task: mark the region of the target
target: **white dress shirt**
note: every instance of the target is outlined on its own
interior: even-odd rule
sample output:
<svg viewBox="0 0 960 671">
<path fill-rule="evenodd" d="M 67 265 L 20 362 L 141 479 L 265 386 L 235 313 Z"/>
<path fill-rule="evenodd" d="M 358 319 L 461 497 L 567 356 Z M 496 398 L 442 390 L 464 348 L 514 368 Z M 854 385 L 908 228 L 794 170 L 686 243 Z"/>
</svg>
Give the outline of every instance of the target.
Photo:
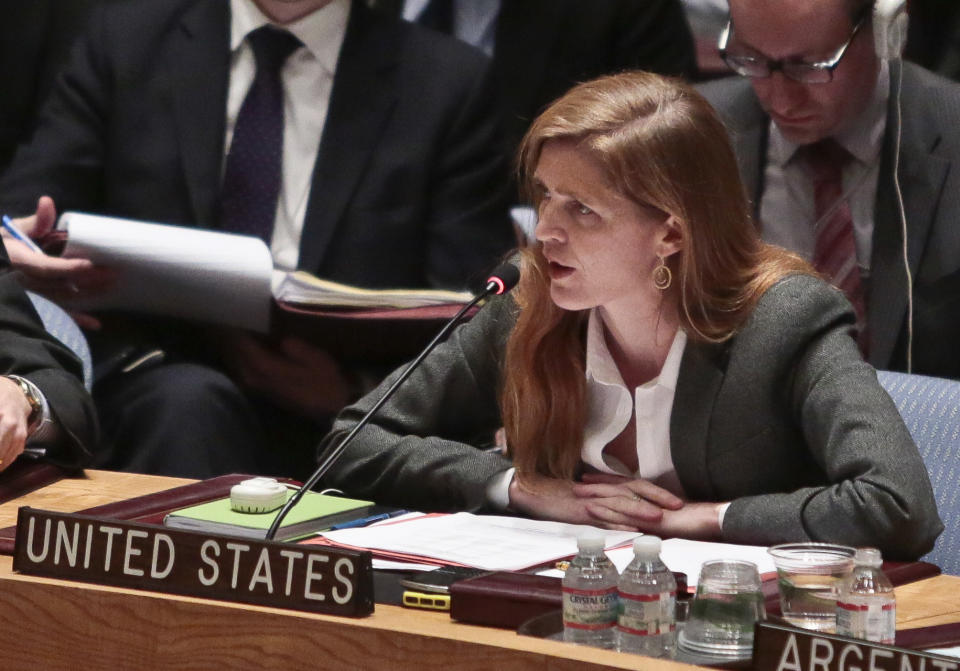
<svg viewBox="0 0 960 671">
<path fill-rule="evenodd" d="M 813 184 L 808 173 L 795 153 L 799 147 L 785 138 L 771 120 L 760 212 L 763 240 L 792 250 L 807 260 L 812 260 L 816 238 L 816 225 Z M 855 124 L 832 137 L 854 157 L 844 168 L 842 177 L 844 194 L 850 203 L 859 266 L 863 277 L 869 276 L 875 205 L 890 86 L 889 66 L 883 60 L 872 99 Z"/>
<path fill-rule="evenodd" d="M 631 391 L 627 388 L 606 344 L 602 321 L 597 312 L 592 310 L 588 323 L 586 353 L 586 373 L 588 410 L 581 451 L 581 457 L 585 464 L 600 472 L 643 478 L 679 496 L 685 495 L 673 465 L 670 447 L 670 422 L 677 380 L 687 337 L 683 329 L 678 329 L 659 375 Z M 631 474 L 616 457 L 605 453 L 605 449 L 627 426 L 632 416 L 636 416 L 636 444 L 639 470 Z M 514 474 L 514 468 L 491 478 L 487 485 L 487 500 L 497 509 L 506 509 L 509 504 L 509 486 Z"/>
<path fill-rule="evenodd" d="M 300 241 L 310 192 L 312 175 L 327 114 L 333 82 L 350 12 L 350 0 L 334 0 L 330 4 L 284 27 L 305 45 L 294 51 L 286 61 L 281 72 L 284 88 L 284 129 L 281 185 L 271 245 L 275 268 L 294 271 L 298 261 Z M 231 0 L 231 62 L 227 106 L 224 164 L 231 144 L 235 123 L 244 99 L 255 77 L 256 66 L 252 48 L 245 38 L 252 31 L 271 22 L 257 7 L 252 0 Z"/>
<path fill-rule="evenodd" d="M 455 0 L 453 8 L 453 33 L 455 37 L 482 50 L 489 56 L 493 55 L 495 45 L 497 18 L 500 10 L 501 0 Z M 431 0 L 406 0 L 404 4 L 403 18 L 409 21 L 416 21 Z"/>
<path fill-rule="evenodd" d="M 600 472 L 623 475 L 646 479 L 682 497 L 683 491 L 675 471 L 670 449 L 670 422 L 678 374 L 687 339 L 685 331 L 678 329 L 659 375 L 632 390 L 628 389 L 607 347 L 602 320 L 595 309 L 590 314 L 587 333 L 586 359 L 587 395 L 589 406 L 581 457 L 584 463 Z M 635 417 L 638 470 L 632 474 L 619 460 L 605 452 L 606 447 L 629 425 L 631 417 Z"/>
</svg>

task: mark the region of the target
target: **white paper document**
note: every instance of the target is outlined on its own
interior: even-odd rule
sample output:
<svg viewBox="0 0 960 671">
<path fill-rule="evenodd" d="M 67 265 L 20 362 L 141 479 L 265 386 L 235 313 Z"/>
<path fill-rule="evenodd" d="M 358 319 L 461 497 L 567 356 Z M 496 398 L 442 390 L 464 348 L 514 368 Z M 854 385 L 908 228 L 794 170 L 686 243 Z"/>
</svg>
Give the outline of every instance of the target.
<svg viewBox="0 0 960 671">
<path fill-rule="evenodd" d="M 465 304 L 474 297 L 469 293 L 426 289 L 394 289 L 372 290 L 326 281 L 305 272 L 274 271 L 271 251 L 261 239 L 251 236 L 66 211 L 60 218 L 58 228 L 68 233 L 63 257 L 87 258 L 118 273 L 118 280 L 112 287 L 94 295 L 65 302 L 67 307 L 78 310 L 123 310 L 253 330 L 264 333 L 269 331 L 274 299 L 308 309 L 325 310 L 341 308 L 393 309 Z"/>
<path fill-rule="evenodd" d="M 576 537 L 584 532 L 591 531 L 604 535 L 606 547 L 611 548 L 631 541 L 640 533 L 602 530 L 587 526 L 500 516 L 492 516 L 457 513 L 448 515 L 427 516 L 399 523 L 327 532 L 320 534 L 329 540 L 350 546 L 423 557 L 489 570 L 521 570 L 577 554 Z"/>
<path fill-rule="evenodd" d="M 661 551 L 661 557 L 664 563 L 671 571 L 686 573 L 688 580 L 688 587 L 696 586 L 702 563 L 711 560 L 743 560 L 755 563 L 761 576 L 775 572 L 775 565 L 765 546 L 754 546 L 698 541 L 676 538 L 663 540 Z M 621 573 L 634 557 L 632 547 L 609 550 L 607 554 Z"/>
<path fill-rule="evenodd" d="M 263 241 L 254 237 L 69 212 L 60 217 L 58 228 L 68 231 L 68 240 L 63 256 L 88 258 L 97 264 L 109 267 L 119 272 L 118 281 L 109 289 L 92 297 L 70 303 L 69 307 L 80 310 L 129 310 L 267 332 L 272 302 L 271 281 L 273 266 L 271 253 Z"/>
</svg>

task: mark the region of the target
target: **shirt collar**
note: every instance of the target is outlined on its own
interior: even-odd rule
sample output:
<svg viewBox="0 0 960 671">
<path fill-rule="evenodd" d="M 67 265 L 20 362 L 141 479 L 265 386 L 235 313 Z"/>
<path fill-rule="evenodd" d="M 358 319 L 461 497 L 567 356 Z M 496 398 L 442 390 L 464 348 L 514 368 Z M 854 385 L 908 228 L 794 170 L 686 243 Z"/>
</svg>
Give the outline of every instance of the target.
<svg viewBox="0 0 960 671">
<path fill-rule="evenodd" d="M 330 74 L 335 73 L 340 50 L 343 42 L 350 11 L 350 0 L 334 0 L 326 6 L 282 27 L 300 40 L 306 48 Z M 236 52 L 247 35 L 261 26 L 274 23 L 264 15 L 252 0 L 230 0 L 231 8 L 231 27 L 230 46 L 232 52 Z"/>
<path fill-rule="evenodd" d="M 602 321 L 596 309 L 592 309 L 589 316 L 587 331 L 586 358 L 586 375 L 588 380 L 603 385 L 625 387 L 625 383 L 610 353 L 606 343 Z M 681 327 L 677 331 L 660 372 L 658 376 L 643 384 L 640 388 L 662 387 L 674 393 L 687 337 L 685 332 Z"/>
<path fill-rule="evenodd" d="M 890 80 L 889 65 L 886 60 L 882 60 L 877 76 L 877 82 L 872 97 L 858 119 L 848 127 L 835 135 L 834 139 L 861 163 L 871 164 L 876 160 L 880 153 L 886 128 L 888 102 L 890 93 Z M 771 121 L 769 136 L 769 159 L 783 168 L 791 160 L 800 146 L 784 138 L 775 123 Z"/>
</svg>

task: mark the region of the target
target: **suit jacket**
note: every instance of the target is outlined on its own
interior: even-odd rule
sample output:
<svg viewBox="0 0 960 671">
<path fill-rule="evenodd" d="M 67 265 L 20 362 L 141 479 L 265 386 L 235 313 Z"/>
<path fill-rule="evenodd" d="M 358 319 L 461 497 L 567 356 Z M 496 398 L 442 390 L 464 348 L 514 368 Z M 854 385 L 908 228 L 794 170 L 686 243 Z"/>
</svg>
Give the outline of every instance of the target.
<svg viewBox="0 0 960 671">
<path fill-rule="evenodd" d="M 52 414 L 59 424 L 61 432 L 54 444 L 46 445 L 48 459 L 69 468 L 80 468 L 89 462 L 98 440 L 98 425 L 93 403 L 82 382 L 82 366 L 74 354 L 45 330 L 32 304 L 12 272 L 5 247 L 0 241 L 0 374 L 15 374 L 28 379 L 39 388 L 47 400 Z"/>
<path fill-rule="evenodd" d="M 515 242 L 507 215 L 507 169 L 496 149 L 501 140 L 491 79 L 483 55 L 449 38 L 371 13 L 362 2 L 354 2 L 335 78 L 303 228 L 299 268 L 339 281 L 372 287 L 462 287 L 488 269 Z M 223 155 L 225 114 L 229 72 L 229 3 L 225 0 L 134 0 L 112 3 L 95 11 L 90 28 L 46 105 L 33 141 L 21 148 L 0 185 L 0 201 L 7 212 L 32 213 L 38 196 L 49 192 L 61 210 L 76 209 L 164 222 L 216 228 Z"/>
<path fill-rule="evenodd" d="M 665 74 L 691 77 L 697 73 L 693 39 L 680 0 L 593 0 L 502 0 L 497 20 L 493 66 L 498 79 L 507 122 L 507 154 L 512 156 L 530 122 L 551 102 L 577 83 L 602 75 L 629 69 L 643 69 Z M 403 0 L 375 0 L 375 4 L 396 15 L 402 11 Z"/>
<path fill-rule="evenodd" d="M 93 6 L 103 0 L 32 0 L 26 3 L 7 3 L 2 10 L 3 19 L 0 23 L 0 75 L 0 89 L 3 93 L 4 104 L 0 108 L 0 171 L 10 161 L 18 143 L 28 139 L 33 130 L 39 106 L 52 86 L 55 77 L 67 59 L 73 41 L 80 32 Z"/>
<path fill-rule="evenodd" d="M 906 62 L 902 68 L 902 132 L 899 174 L 906 212 L 909 263 L 913 281 L 913 372 L 960 379 L 960 358 L 955 349 L 960 337 L 960 193 L 960 139 L 955 131 L 960 123 L 960 86 Z M 893 89 L 879 172 L 867 312 L 870 342 L 868 359 L 876 368 L 906 370 L 907 280 L 903 265 L 901 224 L 893 181 L 894 119 L 897 92 Z M 705 84 L 700 89 L 725 119 L 730 129 L 744 181 L 757 209 L 762 195 L 769 119 L 760 107 L 747 79 L 731 78 Z M 891 79 L 895 88 L 900 63 L 891 63 Z"/>
<path fill-rule="evenodd" d="M 767 291 L 740 332 L 722 345 L 688 341 L 681 363 L 670 422 L 671 453 L 678 477 L 691 501 L 733 501 L 725 513 L 722 535 L 727 542 L 758 544 L 811 540 L 880 547 L 887 557 L 916 558 L 929 550 L 942 529 L 927 472 L 894 404 L 878 383 L 873 368 L 863 362 L 850 333 L 854 320 L 852 309 L 840 292 L 812 276 L 796 275 L 783 279 Z M 474 447 L 488 443 L 501 422 L 497 403 L 504 346 L 515 320 L 516 305 L 508 297 L 490 305 L 433 352 L 369 425 L 361 431 L 329 473 L 326 483 L 358 496 L 413 508 L 447 510 L 484 509 L 486 481 L 511 466 L 507 458 Z M 396 372 L 378 389 L 341 414 L 321 448 L 339 441 L 396 377 Z"/>
</svg>

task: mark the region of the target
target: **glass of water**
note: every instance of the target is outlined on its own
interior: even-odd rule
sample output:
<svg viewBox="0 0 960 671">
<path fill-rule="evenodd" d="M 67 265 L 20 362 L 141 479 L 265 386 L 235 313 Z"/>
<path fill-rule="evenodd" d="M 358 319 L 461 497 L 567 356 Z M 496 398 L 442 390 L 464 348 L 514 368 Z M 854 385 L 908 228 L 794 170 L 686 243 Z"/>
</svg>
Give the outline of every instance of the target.
<svg viewBox="0 0 960 671">
<path fill-rule="evenodd" d="M 695 596 L 690 605 L 687 620 L 678 637 L 678 645 L 682 651 L 703 655 L 737 658 L 748 658 L 752 652 L 755 623 L 765 617 L 763 596 L 757 566 L 748 561 L 717 560 L 705 562 L 702 566 Z"/>
<path fill-rule="evenodd" d="M 836 600 L 841 580 L 852 572 L 855 549 L 847 546 L 823 543 L 792 543 L 773 546 L 768 550 L 773 559 L 777 569 L 781 609 L 783 618 L 792 625 L 817 631 L 831 633 L 836 631 Z"/>
</svg>

